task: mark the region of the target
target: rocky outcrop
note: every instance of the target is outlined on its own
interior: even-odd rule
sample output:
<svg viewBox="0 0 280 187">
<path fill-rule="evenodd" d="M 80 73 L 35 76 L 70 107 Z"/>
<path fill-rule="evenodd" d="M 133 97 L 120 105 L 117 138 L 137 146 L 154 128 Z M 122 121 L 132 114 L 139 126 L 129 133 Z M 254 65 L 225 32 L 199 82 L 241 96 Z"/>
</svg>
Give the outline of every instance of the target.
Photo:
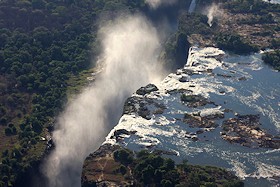
<svg viewBox="0 0 280 187">
<path fill-rule="evenodd" d="M 207 100 L 207 99 L 200 95 L 188 95 L 185 94 L 181 95 L 181 101 L 187 105 L 187 106 L 197 108 L 195 107 L 204 106 L 207 104 L 209 104 L 213 103 Z"/>
<path fill-rule="evenodd" d="M 91 187 L 96 186 L 100 187 L 123 186 L 131 186 L 133 183 L 133 178 L 130 172 L 129 173 L 128 171 L 126 175 L 123 175 L 120 171 L 121 166 L 122 168 L 122 164 L 116 161 L 115 160 L 113 155 L 114 151 L 120 149 L 120 146 L 119 146 L 107 144 L 101 146 L 98 150 L 91 154 L 87 157 L 84 163 L 82 175 L 82 179 L 81 177 L 83 187 Z"/>
<path fill-rule="evenodd" d="M 266 132 L 264 131 L 266 130 L 261 129 L 260 116 L 258 115 L 239 115 L 235 118 L 231 118 L 224 121 L 222 126 L 223 130 L 221 133 L 221 135 L 223 139 L 232 143 L 236 143 L 249 147 L 264 147 L 278 149 L 280 148 L 280 139 L 274 137 Z"/>
<path fill-rule="evenodd" d="M 183 121 L 188 124 L 189 124 L 190 127 L 207 128 L 216 128 L 218 125 L 218 123 L 216 123 L 216 120 L 223 118 L 224 118 L 224 115 L 221 111 L 221 113 L 206 115 L 208 116 L 201 116 L 200 113 L 189 114 L 185 114 Z"/>
<path fill-rule="evenodd" d="M 109 137 L 112 139 L 115 139 L 117 143 L 118 142 L 119 142 L 123 140 L 124 136 L 136 134 L 137 131 L 128 131 L 124 129 L 119 129 L 115 131 L 114 132 L 113 136 Z"/>
<path fill-rule="evenodd" d="M 159 89 L 153 84 L 148 84 L 147 86 L 143 87 L 142 87 L 136 91 L 137 94 L 142 95 L 148 94 L 154 91 L 156 91 Z"/>
<path fill-rule="evenodd" d="M 140 116 L 146 119 L 151 119 L 151 115 L 154 114 L 162 114 L 163 112 L 166 107 L 162 104 L 155 102 L 153 99 L 145 97 L 135 95 L 127 99 L 124 105 L 123 114 L 135 114 Z M 150 109 L 152 106 L 153 110 Z"/>
</svg>

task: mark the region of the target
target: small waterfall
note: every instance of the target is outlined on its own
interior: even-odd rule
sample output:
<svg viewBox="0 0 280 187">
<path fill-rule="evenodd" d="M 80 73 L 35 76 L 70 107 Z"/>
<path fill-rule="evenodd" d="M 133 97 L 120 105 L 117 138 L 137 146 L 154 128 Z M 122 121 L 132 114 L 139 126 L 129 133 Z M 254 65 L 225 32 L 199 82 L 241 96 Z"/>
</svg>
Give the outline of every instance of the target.
<svg viewBox="0 0 280 187">
<path fill-rule="evenodd" d="M 192 0 L 190 5 L 189 8 L 188 12 L 190 13 L 194 12 L 196 5 L 196 0 Z"/>
</svg>

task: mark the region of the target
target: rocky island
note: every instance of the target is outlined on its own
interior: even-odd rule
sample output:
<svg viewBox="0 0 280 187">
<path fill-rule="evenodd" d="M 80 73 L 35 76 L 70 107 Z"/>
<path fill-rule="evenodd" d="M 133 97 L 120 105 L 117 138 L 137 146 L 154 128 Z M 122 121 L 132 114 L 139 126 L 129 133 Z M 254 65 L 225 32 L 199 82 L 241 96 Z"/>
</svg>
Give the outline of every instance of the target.
<svg viewBox="0 0 280 187">
<path fill-rule="evenodd" d="M 261 130 L 261 125 L 259 121 L 261 116 L 257 115 L 239 115 L 235 118 L 231 118 L 227 120 L 223 121 L 223 126 L 222 124 L 223 131 L 221 132 L 222 138 L 230 142 L 234 143 L 238 143 L 245 146 L 252 147 L 266 147 L 270 148 L 279 149 L 280 147 L 280 139 L 271 135 L 267 133 L 262 129 Z"/>
</svg>

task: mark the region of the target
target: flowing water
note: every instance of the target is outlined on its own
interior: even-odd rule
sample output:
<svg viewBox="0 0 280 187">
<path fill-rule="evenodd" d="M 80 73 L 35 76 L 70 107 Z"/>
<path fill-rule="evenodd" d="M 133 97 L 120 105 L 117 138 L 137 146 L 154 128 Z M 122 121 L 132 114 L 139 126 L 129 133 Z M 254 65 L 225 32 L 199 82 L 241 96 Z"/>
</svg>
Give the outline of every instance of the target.
<svg viewBox="0 0 280 187">
<path fill-rule="evenodd" d="M 246 178 L 246 185 L 251 186 L 255 185 L 262 186 L 266 186 L 279 183 L 280 173 L 280 162 L 279 158 L 280 150 L 246 148 L 239 145 L 233 145 L 226 142 L 220 138 L 220 127 L 202 135 L 206 137 L 199 137 L 202 141 L 193 142 L 185 137 L 186 132 L 194 132 L 198 129 L 187 127 L 184 123 L 176 121 L 177 118 L 182 118 L 186 111 L 192 112 L 192 109 L 188 108 L 180 103 L 180 94 L 164 94 L 163 92 L 157 96 L 153 96 L 156 102 L 163 104 L 167 107 L 162 115 L 154 115 L 151 120 L 146 120 L 133 116 L 123 116 L 118 124 L 112 132 L 116 129 L 121 128 L 132 129 L 137 130 L 139 137 L 134 136 L 126 137 L 123 142 L 123 145 L 135 150 L 143 149 L 143 147 L 152 145 L 158 148 L 177 153 L 177 160 L 187 158 L 191 163 L 213 165 L 229 168 L 241 177 Z M 234 74 L 235 77 L 245 77 L 246 81 L 236 81 L 236 79 L 226 79 L 222 77 L 208 76 L 202 74 L 198 75 L 189 76 L 191 83 L 197 86 L 193 91 L 199 93 L 205 93 L 208 98 L 212 101 L 219 104 L 221 108 L 228 108 L 242 114 L 261 114 L 261 121 L 265 129 L 270 133 L 275 134 L 279 134 L 280 118 L 280 89 L 280 76 L 278 72 L 273 71 L 267 66 L 262 63 L 260 54 L 248 56 L 229 56 L 223 60 L 227 67 L 218 66 L 214 68 L 214 73 Z M 73 143 L 67 144 L 66 148 L 75 147 L 70 151 L 75 153 L 76 157 L 68 161 L 68 152 L 63 151 L 62 156 L 55 156 L 54 159 L 61 162 L 51 163 L 58 165 L 48 171 L 54 186 L 63 186 L 69 178 L 74 179 L 76 183 L 79 183 L 81 164 L 84 158 L 90 151 L 85 147 L 86 151 L 78 152 L 76 150 L 81 148 L 80 144 Z M 69 177 L 71 175 L 57 179 L 56 177 L 65 175 L 64 169 L 70 170 L 68 166 L 74 160 L 78 160 L 79 167 L 73 166 L 77 172 L 74 172 L 75 177 Z M 163 83 L 162 90 L 166 90 L 178 86 L 175 80 L 177 75 L 173 74 L 170 79 L 165 79 Z M 97 130 L 93 128 L 88 129 L 84 128 L 81 138 L 78 142 L 83 138 L 91 136 L 89 135 L 83 135 Z M 196 5 L 196 0 L 192 0 L 188 12 L 194 12 Z M 94 140 L 90 139 L 82 142 L 83 146 L 88 143 L 93 144 Z M 90 118 L 88 123 L 84 123 L 86 127 L 95 120 Z M 96 106 L 89 106 L 86 110 L 91 111 Z M 225 90 L 228 94 L 220 94 L 219 90 Z M 108 135 L 106 142 L 112 143 Z M 61 140 L 63 145 L 67 143 L 65 140 Z M 126 92 L 132 92 L 136 87 L 133 88 Z M 280 1 L 272 0 L 272 2 L 280 3 Z M 206 106 L 212 110 L 214 106 Z M 233 114 L 228 114 L 227 118 L 233 116 Z M 69 134 L 69 139 L 75 136 Z M 63 167 L 58 166 L 65 162 Z M 129 61 L 135 61 L 132 57 Z M 121 70 L 127 68 L 121 66 Z M 128 77 L 134 77 L 130 73 Z M 109 106 L 113 104 L 107 101 Z M 85 104 L 87 107 L 88 103 L 86 100 Z M 58 174 L 52 172 L 57 170 Z M 147 106 L 152 109 L 154 106 Z M 70 180 L 70 184 L 75 184 Z M 141 52 L 140 55 L 135 55 L 142 57 Z M 121 61 L 122 59 L 115 58 Z"/>
<path fill-rule="evenodd" d="M 280 4 L 280 0 L 270 0 L 270 3 L 273 3 Z M 269 2 L 269 0 L 268 0 L 264 0 L 262 1 Z"/>
<path fill-rule="evenodd" d="M 189 14 L 190 13 L 194 12 L 196 5 L 196 0 L 192 0 L 188 10 Z"/>
<path fill-rule="evenodd" d="M 174 153 L 178 156 L 172 156 L 176 160 L 188 159 L 190 163 L 204 165 L 212 165 L 227 168 L 232 171 L 245 180 L 246 186 L 277 186 L 280 182 L 280 149 L 258 148 L 251 148 L 242 146 L 238 144 L 232 144 L 222 139 L 220 133 L 222 120 L 219 121 L 219 126 L 211 131 L 195 135 L 199 141 L 193 141 L 185 135 L 195 133 L 200 129 L 190 127 L 185 123 L 177 119 L 183 119 L 185 113 L 198 112 L 204 113 L 211 112 L 224 111 L 229 108 L 232 112 L 225 113 L 225 119 L 234 117 L 236 112 L 243 115 L 252 114 L 260 114 L 261 127 L 269 133 L 273 135 L 279 135 L 280 129 L 280 73 L 273 70 L 262 62 L 260 53 L 247 56 L 230 55 L 226 54 L 221 63 L 210 55 L 224 55 L 223 51 L 213 48 L 207 48 L 203 49 L 193 48 L 190 53 L 188 62 L 184 69 L 180 70 L 175 74 L 170 74 L 162 83 L 158 85 L 159 91 L 152 93 L 147 96 L 155 102 L 164 105 L 166 108 L 162 114 L 156 114 L 152 115 L 150 120 L 147 120 L 134 114 L 125 115 L 120 119 L 119 123 L 111 132 L 107 137 L 106 143 L 116 143 L 111 137 L 115 130 L 124 128 L 127 130 L 136 131 L 136 135 L 124 136 L 124 140 L 120 144 L 134 150 L 138 150 L 147 147 L 169 151 Z M 192 91 L 192 94 L 200 94 L 216 104 L 210 104 L 202 107 L 192 108 L 182 104 L 179 92 L 169 93 L 165 92 L 174 90 L 175 89 L 187 89 Z M 202 73 L 191 75 L 184 74 L 185 69 L 200 72 L 207 69 L 213 69 L 212 73 Z M 145 104 L 150 111 L 154 111 L 156 106 L 150 103 Z M 187 78 L 188 82 L 183 82 L 177 81 L 183 76 Z M 198 66 L 189 67 L 190 64 L 195 64 L 200 63 Z M 221 76 L 216 76 L 219 74 L 227 75 L 227 77 Z"/>
</svg>

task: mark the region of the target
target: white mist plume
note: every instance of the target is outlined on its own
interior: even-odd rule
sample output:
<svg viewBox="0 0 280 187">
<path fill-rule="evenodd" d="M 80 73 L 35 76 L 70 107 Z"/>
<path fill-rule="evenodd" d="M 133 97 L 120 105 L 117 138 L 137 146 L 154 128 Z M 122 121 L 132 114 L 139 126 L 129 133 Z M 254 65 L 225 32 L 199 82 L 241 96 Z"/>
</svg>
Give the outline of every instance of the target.
<svg viewBox="0 0 280 187">
<path fill-rule="evenodd" d="M 211 28 L 213 24 L 213 21 L 214 17 L 222 17 L 223 13 L 220 9 L 219 7 L 220 6 L 214 3 L 211 6 L 206 9 L 206 11 L 208 19 L 208 24 Z"/>
<path fill-rule="evenodd" d="M 83 162 L 88 154 L 98 148 L 105 139 L 106 135 L 113 126 L 112 121 L 117 121 L 122 112 L 123 104 L 125 99 L 140 87 L 161 78 L 160 71 L 156 66 L 157 62 L 157 56 L 160 46 L 159 40 L 156 30 L 146 19 L 141 16 L 131 16 L 117 19 L 110 24 L 100 29 L 100 34 L 103 44 L 103 53 L 101 56 L 101 60 L 105 67 L 99 78 L 95 82 L 93 86 L 86 89 L 73 101 L 69 104 L 59 118 L 57 128 L 52 135 L 56 146 L 55 149 L 49 157 L 44 167 L 44 171 L 49 180 L 49 186 L 54 187 L 77 187 L 81 185 L 80 180 Z"/>
<path fill-rule="evenodd" d="M 157 8 L 162 5 L 168 5 L 173 4 L 178 0 L 145 0 L 146 3 L 149 4 L 150 7 L 155 9 L 156 8 Z"/>
</svg>

